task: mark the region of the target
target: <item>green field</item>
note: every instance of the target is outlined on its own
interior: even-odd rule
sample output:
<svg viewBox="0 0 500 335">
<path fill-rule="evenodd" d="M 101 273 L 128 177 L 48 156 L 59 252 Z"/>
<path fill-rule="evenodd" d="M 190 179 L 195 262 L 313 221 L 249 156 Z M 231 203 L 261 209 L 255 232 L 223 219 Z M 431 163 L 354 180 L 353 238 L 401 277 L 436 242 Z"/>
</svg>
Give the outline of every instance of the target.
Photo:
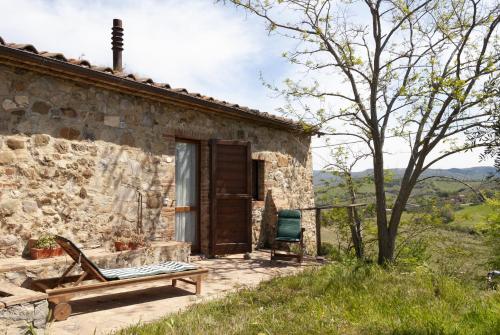
<svg viewBox="0 0 500 335">
<path fill-rule="evenodd" d="M 437 227 L 427 230 L 427 227 L 412 227 L 406 226 L 401 229 L 397 251 L 400 265 L 411 264 L 424 265 L 437 273 L 449 275 L 479 287 L 484 285 L 484 279 L 487 272 L 492 269 L 488 263 L 493 251 L 491 246 L 487 242 L 484 237 L 478 234 L 472 234 L 467 231 L 450 229 L 446 226 Z M 335 229 L 322 227 L 322 242 L 330 243 L 338 248 L 339 237 Z M 367 258 L 376 259 L 376 242 L 367 246 Z M 373 240 L 373 235 L 365 235 L 365 240 Z"/>
<path fill-rule="evenodd" d="M 473 229 L 478 226 L 484 225 L 488 216 L 493 213 L 493 209 L 485 204 L 480 204 L 478 205 L 466 206 L 456 211 L 454 220 L 450 224 L 453 226 L 465 228 L 471 228 Z"/>
<path fill-rule="evenodd" d="M 489 260 L 494 252 L 493 247 L 481 233 L 481 229 L 487 226 L 487 218 L 493 213 L 494 209 L 486 204 L 460 206 L 453 214 L 453 220 L 448 223 L 420 224 L 416 223 L 420 213 L 404 213 L 398 237 L 396 253 L 400 255 L 404 262 L 416 257 L 412 248 L 418 251 L 417 259 L 413 259 L 413 261 L 422 263 L 436 271 L 454 276 L 470 282 L 481 282 L 490 269 Z M 348 232 L 344 227 L 344 238 L 335 223 L 322 227 L 322 242 L 330 243 L 338 250 L 345 248 L 345 237 Z M 364 219 L 364 234 L 365 241 L 373 241 L 366 246 L 367 258 L 376 259 L 376 227 L 373 218 Z"/>
</svg>

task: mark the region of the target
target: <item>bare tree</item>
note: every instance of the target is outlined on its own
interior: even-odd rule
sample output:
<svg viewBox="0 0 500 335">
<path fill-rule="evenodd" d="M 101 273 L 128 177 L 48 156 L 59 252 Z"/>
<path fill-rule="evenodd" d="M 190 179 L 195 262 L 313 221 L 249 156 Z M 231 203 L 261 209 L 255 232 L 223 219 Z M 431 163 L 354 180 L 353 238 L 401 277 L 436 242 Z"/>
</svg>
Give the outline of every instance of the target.
<svg viewBox="0 0 500 335">
<path fill-rule="evenodd" d="M 330 171 L 336 176 L 340 177 L 348 194 L 350 204 L 355 205 L 358 203 L 357 192 L 357 186 L 352 176 L 353 169 L 358 162 L 366 157 L 366 154 L 355 152 L 348 148 L 340 146 L 332 150 L 333 162 L 324 168 Z M 364 247 L 362 230 L 363 232 L 362 220 L 357 207 L 356 206 L 347 206 L 348 222 L 351 234 L 353 245 L 355 251 L 356 257 L 360 259 L 364 258 Z"/>
<path fill-rule="evenodd" d="M 311 126 L 329 136 L 349 136 L 362 143 L 372 158 L 375 188 L 379 253 L 378 260 L 380 264 L 394 260 L 395 243 L 402 214 L 412 190 L 423 172 L 437 162 L 451 155 L 485 145 L 474 133 L 492 126 L 491 113 L 498 101 L 500 50 L 499 31 L 500 7 L 497 0 L 366 0 L 362 1 L 294 0 L 230 0 L 233 4 L 267 21 L 269 33 L 276 33 L 294 42 L 294 47 L 283 54 L 291 63 L 306 70 L 307 77 L 299 80 L 287 79 L 284 88 L 270 87 L 287 98 L 289 103 L 283 110 L 300 118 L 306 127 Z M 384 157 L 386 140 L 391 137 L 400 137 L 406 141 L 410 152 L 398 194 L 388 213 L 384 180 Z M 469 141 L 456 141 L 468 135 Z M 327 108 L 328 104 L 340 106 L 336 108 Z M 440 151 L 444 143 L 447 150 Z"/>
</svg>

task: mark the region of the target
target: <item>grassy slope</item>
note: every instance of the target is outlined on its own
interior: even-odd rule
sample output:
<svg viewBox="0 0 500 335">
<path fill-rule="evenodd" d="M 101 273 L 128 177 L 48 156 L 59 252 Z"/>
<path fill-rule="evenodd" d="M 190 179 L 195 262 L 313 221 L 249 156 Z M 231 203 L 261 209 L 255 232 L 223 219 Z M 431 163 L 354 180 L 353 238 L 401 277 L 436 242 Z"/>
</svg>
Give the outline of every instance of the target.
<svg viewBox="0 0 500 335">
<path fill-rule="evenodd" d="M 151 324 L 134 326 L 116 333 L 121 335 L 160 334 L 492 334 L 500 332 L 500 295 L 494 291 L 479 291 L 448 276 L 437 275 L 425 267 L 417 267 L 414 271 L 402 272 L 397 269 L 384 270 L 376 266 L 336 263 L 293 276 L 276 279 L 262 284 L 256 290 L 244 290 L 220 300 L 195 306 L 186 311 Z"/>
<path fill-rule="evenodd" d="M 435 231 L 427 233 L 424 238 L 427 243 L 427 253 L 429 258 L 427 262 L 428 266 L 437 272 L 451 276 L 465 282 L 471 283 L 481 287 L 484 283 L 485 277 L 490 268 L 488 261 L 492 251 L 490 246 L 486 243 L 483 237 L 478 235 L 473 235 L 457 231 L 441 229 L 436 229 Z"/>
<path fill-rule="evenodd" d="M 484 224 L 488 215 L 492 214 L 493 209 L 489 206 L 485 204 L 480 204 L 482 205 L 468 206 L 463 208 L 455 212 L 455 217 L 451 225 L 457 227 L 470 228 L 474 229 L 477 225 Z"/>
<path fill-rule="evenodd" d="M 404 225 L 399 229 L 398 242 L 398 249 L 410 234 L 409 244 L 400 253 L 401 262 L 406 263 L 414 261 L 416 263 L 423 262 L 432 269 L 443 274 L 447 274 L 465 281 L 476 283 L 483 283 L 485 275 L 490 269 L 488 261 L 492 253 L 491 247 L 486 241 L 483 236 L 478 233 L 476 227 L 485 223 L 487 216 L 491 213 L 492 209 L 483 203 L 482 205 L 468 206 L 455 212 L 455 219 L 448 224 L 442 224 L 433 226 L 421 225 Z M 322 227 L 322 242 L 330 243 L 337 247 L 338 242 L 337 231 L 332 228 Z M 365 241 L 375 238 L 375 222 L 365 221 Z M 376 245 L 373 243 L 367 247 L 366 253 L 372 258 L 376 258 Z M 412 222 L 413 215 L 405 213 L 402 217 L 408 222 Z M 413 249 L 422 248 L 416 256 Z M 411 259 L 418 256 L 419 260 Z"/>
</svg>

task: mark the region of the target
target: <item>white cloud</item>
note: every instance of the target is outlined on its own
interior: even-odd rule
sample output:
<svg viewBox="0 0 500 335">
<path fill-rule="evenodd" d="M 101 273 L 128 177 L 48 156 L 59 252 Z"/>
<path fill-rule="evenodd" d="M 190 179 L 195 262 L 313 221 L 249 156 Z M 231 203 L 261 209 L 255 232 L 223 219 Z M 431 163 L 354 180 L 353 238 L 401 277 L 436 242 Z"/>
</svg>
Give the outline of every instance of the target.
<svg viewBox="0 0 500 335">
<path fill-rule="evenodd" d="M 157 82 L 167 82 L 176 87 L 182 87 L 229 101 L 234 97 L 246 96 L 246 101 L 234 101 L 243 104 L 260 100 L 253 94 L 256 90 L 265 99 L 265 93 L 258 80 L 259 67 L 264 67 L 268 61 L 271 42 L 265 35 L 263 27 L 232 8 L 215 4 L 211 1 L 161 1 L 157 0 L 135 1 L 87 1 L 83 2 L 56 0 L 49 1 L 31 0 L 0 0 L 0 34 L 7 42 L 26 43 L 34 44 L 37 49 L 61 52 L 72 58 L 82 57 L 94 64 L 111 66 L 112 61 L 111 44 L 111 27 L 113 18 L 121 18 L 125 29 L 124 64 L 127 71 L 150 77 Z"/>
<path fill-rule="evenodd" d="M 70 58 L 83 57 L 93 64 L 111 66 L 112 61 L 111 42 L 111 27 L 113 18 L 121 18 L 125 29 L 124 62 L 127 71 L 151 78 L 158 82 L 166 82 L 175 87 L 184 87 L 190 90 L 272 113 L 283 101 L 270 98 L 270 92 L 261 85 L 258 71 L 263 70 L 266 79 L 279 84 L 284 78 L 299 75 L 294 67 L 286 67 L 279 55 L 291 45 L 279 37 L 266 35 L 262 21 L 229 6 L 215 5 L 212 0 L 185 1 L 167 0 L 119 1 L 15 0 L 0 0 L 0 36 L 9 42 L 34 44 L 37 49 L 63 53 Z M 478 165 L 478 152 L 449 157 L 440 167 L 461 167 Z M 402 167 L 405 160 L 404 152 L 386 156 L 386 167 Z M 314 156 L 314 167 L 319 170 L 328 159 L 328 149 L 317 149 Z M 390 145 L 399 153 L 407 148 L 400 143 Z M 361 163 L 359 169 L 370 168 L 370 160 Z M 329 78 L 338 90 L 344 85 Z M 321 140 L 314 139 L 313 143 L 317 145 Z M 491 164 L 490 160 L 481 164 Z"/>
</svg>

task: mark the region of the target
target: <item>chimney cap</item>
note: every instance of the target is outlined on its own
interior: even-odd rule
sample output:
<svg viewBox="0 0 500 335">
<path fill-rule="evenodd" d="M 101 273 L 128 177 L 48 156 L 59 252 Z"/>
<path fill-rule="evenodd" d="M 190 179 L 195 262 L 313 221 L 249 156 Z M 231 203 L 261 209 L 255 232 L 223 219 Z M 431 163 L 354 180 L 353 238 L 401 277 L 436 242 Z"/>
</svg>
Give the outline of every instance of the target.
<svg viewBox="0 0 500 335">
<path fill-rule="evenodd" d="M 122 27 L 122 23 L 121 19 L 113 19 L 112 36 L 113 63 L 113 70 L 118 72 L 122 72 L 122 61 L 123 39 L 123 33 L 124 29 Z"/>
</svg>

